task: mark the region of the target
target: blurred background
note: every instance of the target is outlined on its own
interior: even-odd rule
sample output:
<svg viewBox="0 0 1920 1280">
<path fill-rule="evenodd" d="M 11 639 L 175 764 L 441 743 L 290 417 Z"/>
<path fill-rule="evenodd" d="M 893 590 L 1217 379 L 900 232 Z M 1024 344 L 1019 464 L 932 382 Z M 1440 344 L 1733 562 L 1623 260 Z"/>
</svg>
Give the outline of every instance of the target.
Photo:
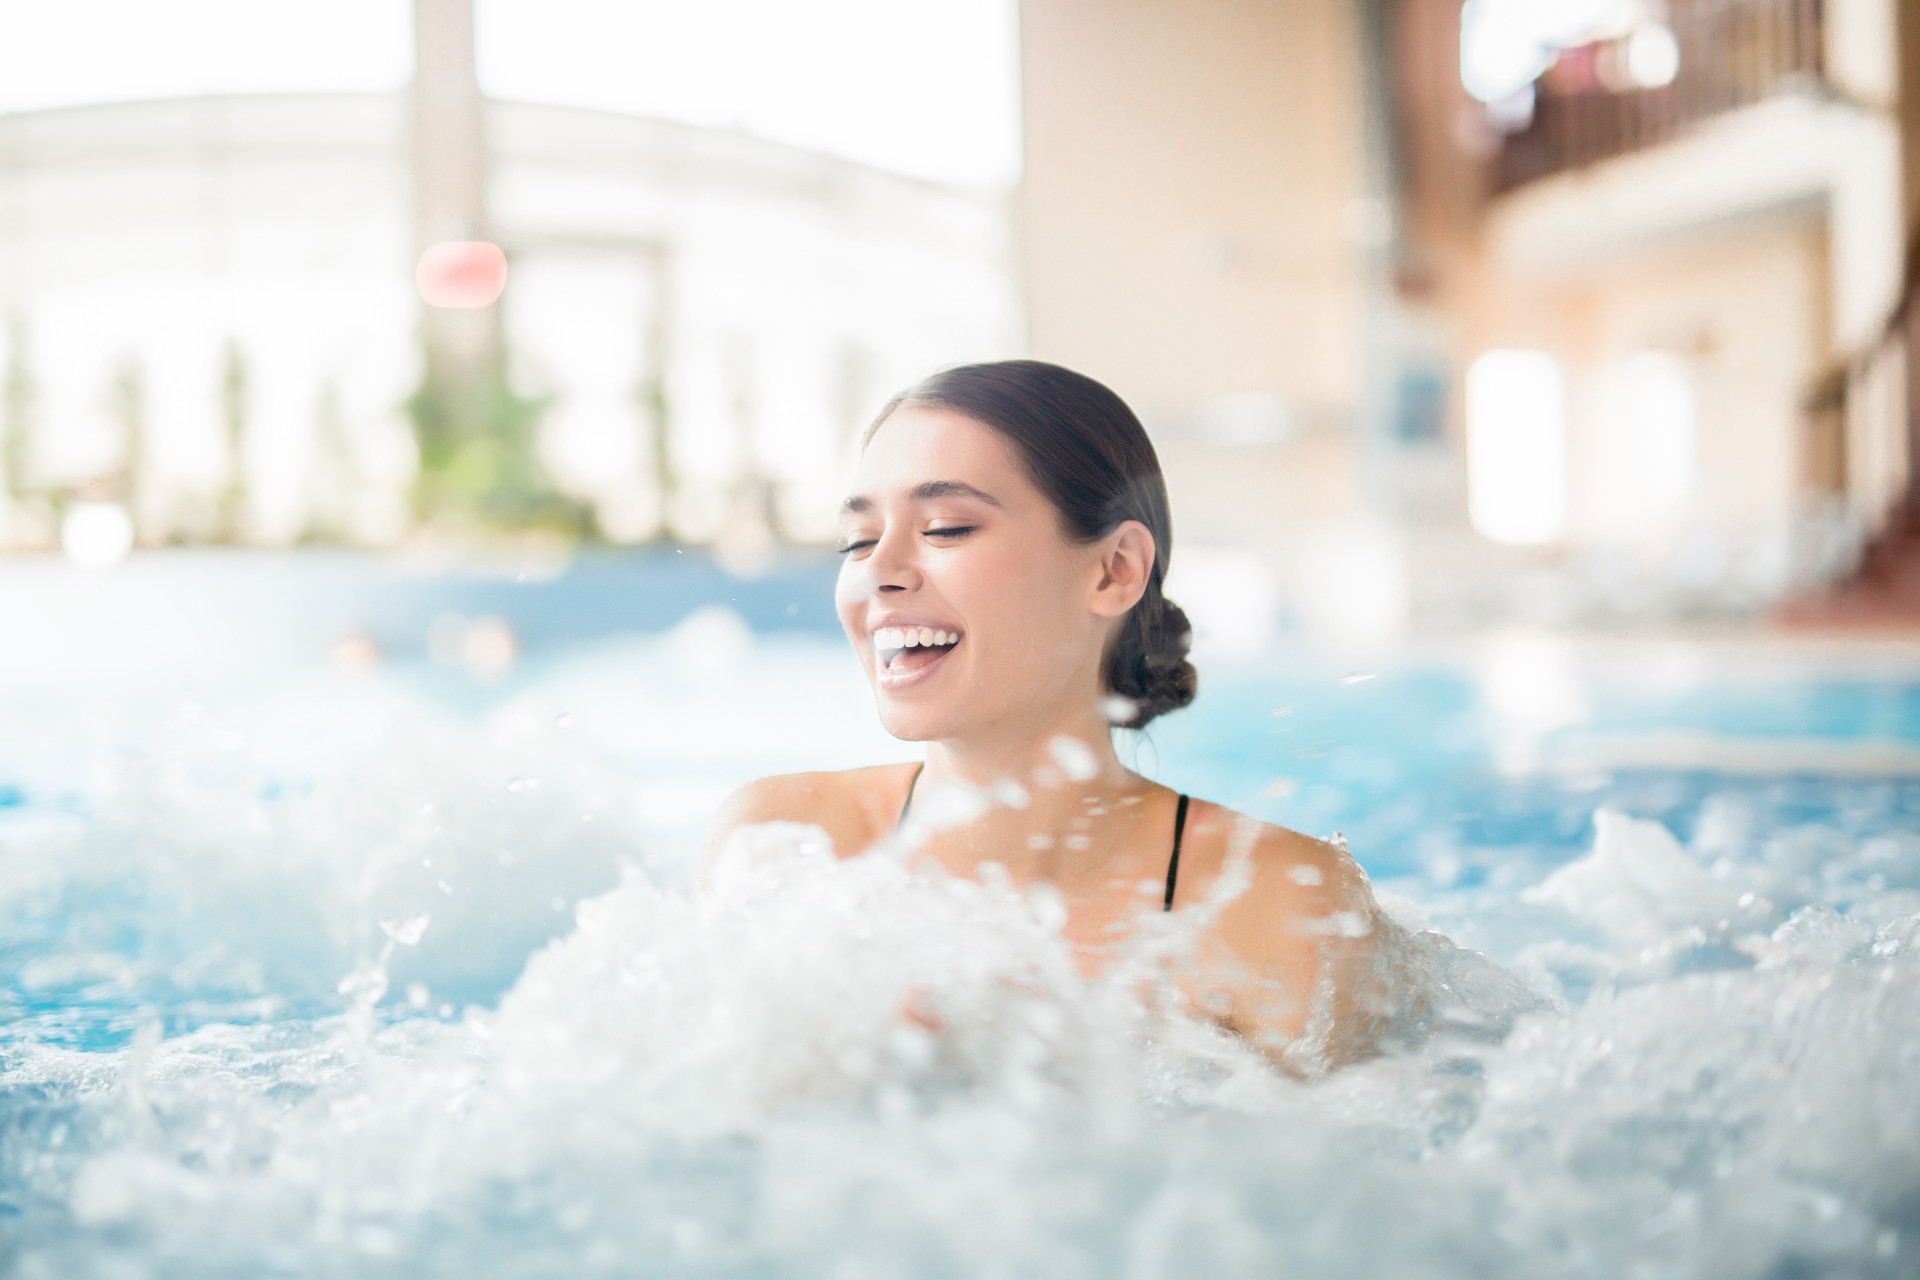
<svg viewBox="0 0 1920 1280">
<path fill-rule="evenodd" d="M 599 1275 L 643 1257 L 652 1274 L 1305 1274 L 1644 1275 L 1912 1275 L 1920 1222 L 1912 1080 L 1920 1020 L 1920 518 L 1915 461 L 1920 216 L 1920 1 L 1849 0 L 0 0 L 0 1275 Z M 993 922 L 867 930 L 868 874 L 698 913 L 678 897 L 721 799 L 751 777 L 914 759 L 923 747 L 887 737 L 832 609 L 836 512 L 861 432 L 890 394 L 944 364 L 1030 354 L 1104 379 L 1141 412 L 1168 472 L 1177 537 L 1169 592 L 1194 618 L 1200 696 L 1117 748 L 1156 781 L 1350 847 L 1395 917 L 1485 953 L 1568 1014 L 1493 1048 L 1509 1018 L 1445 1013 L 1462 1035 L 1285 1110 L 1211 1049 L 1188 1078 L 1178 1035 L 1145 1060 L 1152 1115 L 1117 1138 L 1106 1052 L 1056 1054 L 1048 1023 L 963 997 L 953 1046 L 1010 1045 L 1004 1060 L 944 1049 L 909 1074 L 899 1028 L 861 1032 L 877 961 L 990 973 L 1018 934 Z M 1495 987 L 1471 967 L 1435 969 L 1471 1007 Z M 1045 1099 L 1092 1080 L 1090 1121 Z M 1107 1026 L 1094 1003 L 1056 1025 Z"/>
<path fill-rule="evenodd" d="M 1065 363 L 1112 383 L 1148 421 L 1170 476 L 1180 542 L 1175 585 L 1212 643 L 1249 651 L 1287 634 L 1351 645 L 1512 622 L 1557 626 L 1679 620 L 1883 628 L 1920 620 L 1911 489 L 1913 236 L 1920 194 L 1919 20 L 1890 0 L 1240 0 L 1087 5 L 1066 0 L 350 1 L 324 5 L 234 0 L 3 2 L 0 18 L 0 544 L 38 565 L 106 566 L 168 547 L 357 548 L 398 555 L 295 557 L 358 602 L 329 614 L 337 642 L 379 621 L 368 595 L 391 567 L 557 582 L 586 559 L 657 567 L 664 551 L 749 582 L 775 569 L 819 581 L 854 440 L 887 395 L 940 364 L 1024 354 Z M 387 650 L 427 644 L 412 616 L 371 640 Z M 199 569 L 160 593 L 187 602 Z"/>
</svg>

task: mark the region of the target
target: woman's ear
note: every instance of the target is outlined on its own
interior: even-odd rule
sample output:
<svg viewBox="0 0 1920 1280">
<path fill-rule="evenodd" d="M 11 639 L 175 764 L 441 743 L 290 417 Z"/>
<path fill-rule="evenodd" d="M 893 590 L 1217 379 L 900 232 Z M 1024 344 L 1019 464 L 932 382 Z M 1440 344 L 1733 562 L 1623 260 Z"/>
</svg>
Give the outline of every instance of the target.
<svg viewBox="0 0 1920 1280">
<path fill-rule="evenodd" d="M 1128 520 L 1100 541 L 1099 573 L 1090 607 L 1097 616 L 1118 617 L 1131 609 L 1145 593 L 1155 559 L 1156 549 L 1152 534 L 1142 522 Z"/>
</svg>

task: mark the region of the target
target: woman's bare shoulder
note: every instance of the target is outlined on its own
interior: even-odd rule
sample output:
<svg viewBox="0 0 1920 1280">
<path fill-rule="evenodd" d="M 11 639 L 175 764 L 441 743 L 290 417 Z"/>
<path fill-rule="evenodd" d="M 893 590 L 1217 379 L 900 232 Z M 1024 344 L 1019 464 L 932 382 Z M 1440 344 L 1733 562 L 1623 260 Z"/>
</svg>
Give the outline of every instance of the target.
<svg viewBox="0 0 1920 1280">
<path fill-rule="evenodd" d="M 893 826 L 915 766 L 909 764 L 767 776 L 740 786 L 720 804 L 710 824 L 704 856 L 713 858 L 735 829 L 761 823 L 783 821 L 815 825 L 826 831 L 841 857 L 860 852 Z"/>
<path fill-rule="evenodd" d="M 1339 842 L 1318 839 L 1210 804 L 1198 813 L 1214 878 L 1206 888 L 1221 888 L 1219 914 L 1206 928 L 1211 944 L 1224 947 L 1233 962 L 1219 971 L 1230 1025 L 1262 1046 L 1286 1046 L 1274 1059 L 1286 1070 L 1311 1075 L 1368 1053 L 1379 1025 L 1378 1001 L 1364 989 L 1376 969 L 1381 921 L 1366 874 Z M 1321 1009 L 1310 1029 L 1307 1015 Z"/>
<path fill-rule="evenodd" d="M 1194 800 L 1189 817 L 1187 840 L 1192 848 L 1196 898 L 1236 864 L 1244 866 L 1250 880 L 1240 892 L 1248 906 L 1266 912 L 1282 906 L 1287 914 L 1323 915 L 1331 911 L 1371 907 L 1371 892 L 1365 874 L 1342 845 L 1259 820 L 1212 802 Z"/>
</svg>

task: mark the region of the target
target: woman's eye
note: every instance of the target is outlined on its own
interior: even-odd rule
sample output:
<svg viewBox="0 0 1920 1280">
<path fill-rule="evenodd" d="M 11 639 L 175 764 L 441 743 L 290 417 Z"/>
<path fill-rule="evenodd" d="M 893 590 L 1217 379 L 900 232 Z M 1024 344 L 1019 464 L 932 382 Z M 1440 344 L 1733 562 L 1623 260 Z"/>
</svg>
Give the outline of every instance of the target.
<svg viewBox="0 0 1920 1280">
<path fill-rule="evenodd" d="M 844 543 L 835 550 L 842 555 L 866 549 L 874 545 L 874 540 L 870 539 L 863 540 L 852 540 Z"/>
<path fill-rule="evenodd" d="M 927 530 L 925 536 L 936 538 L 958 537 L 963 536 L 974 531 L 975 526 L 957 526 L 955 527 L 945 527 Z"/>
</svg>

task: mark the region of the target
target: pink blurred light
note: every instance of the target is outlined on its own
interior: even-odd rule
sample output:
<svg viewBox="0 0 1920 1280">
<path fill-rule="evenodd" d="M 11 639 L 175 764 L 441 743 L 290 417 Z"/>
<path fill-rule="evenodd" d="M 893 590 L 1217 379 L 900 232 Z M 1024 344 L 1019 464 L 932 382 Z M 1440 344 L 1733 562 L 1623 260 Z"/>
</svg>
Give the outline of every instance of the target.
<svg viewBox="0 0 1920 1280">
<path fill-rule="evenodd" d="M 502 294 L 507 276 L 507 263 L 504 253 L 497 245 L 484 241 L 449 241 L 432 245 L 423 252 L 416 267 L 416 287 L 422 299 L 431 306 L 475 310 L 490 305 Z"/>
</svg>

